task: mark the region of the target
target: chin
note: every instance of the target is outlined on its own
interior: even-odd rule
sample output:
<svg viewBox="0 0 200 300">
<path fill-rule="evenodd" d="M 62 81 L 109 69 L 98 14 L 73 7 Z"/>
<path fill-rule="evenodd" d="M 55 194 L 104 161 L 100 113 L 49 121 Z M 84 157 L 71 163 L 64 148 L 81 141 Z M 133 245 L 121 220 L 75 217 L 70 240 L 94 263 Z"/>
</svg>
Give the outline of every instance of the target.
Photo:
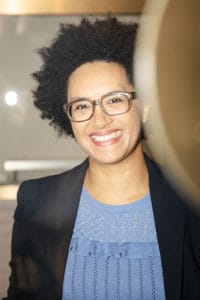
<svg viewBox="0 0 200 300">
<path fill-rule="evenodd" d="M 105 157 L 100 156 L 102 157 L 89 157 L 89 161 L 90 160 L 97 164 L 106 165 L 113 165 L 121 162 L 125 160 L 126 158 L 124 156 L 120 157 L 109 157 L 103 156 Z"/>
</svg>

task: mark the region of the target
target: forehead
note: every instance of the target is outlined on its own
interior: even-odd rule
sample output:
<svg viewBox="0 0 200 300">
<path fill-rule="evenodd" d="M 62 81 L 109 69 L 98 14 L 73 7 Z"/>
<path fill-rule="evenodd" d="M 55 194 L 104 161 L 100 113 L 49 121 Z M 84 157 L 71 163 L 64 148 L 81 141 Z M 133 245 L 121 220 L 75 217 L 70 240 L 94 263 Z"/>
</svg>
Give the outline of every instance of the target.
<svg viewBox="0 0 200 300">
<path fill-rule="evenodd" d="M 124 67 L 116 63 L 110 62 L 99 61 L 87 63 L 82 65 L 73 72 L 69 78 L 68 85 L 68 93 L 71 95 L 82 96 L 83 91 L 85 96 L 91 96 L 87 93 L 95 94 L 93 93 L 99 94 L 95 96 L 102 95 L 100 94 L 116 90 L 127 90 L 130 84 L 126 71 Z"/>
</svg>

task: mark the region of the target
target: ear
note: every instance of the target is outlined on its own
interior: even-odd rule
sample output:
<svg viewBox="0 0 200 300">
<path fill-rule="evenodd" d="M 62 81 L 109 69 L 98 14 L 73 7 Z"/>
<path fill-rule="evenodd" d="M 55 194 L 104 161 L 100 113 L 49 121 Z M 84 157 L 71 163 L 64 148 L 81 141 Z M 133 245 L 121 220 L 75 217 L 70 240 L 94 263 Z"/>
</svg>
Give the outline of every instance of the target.
<svg viewBox="0 0 200 300">
<path fill-rule="evenodd" d="M 142 123 L 145 124 L 147 122 L 149 114 L 149 106 L 150 105 L 146 104 L 142 107 Z"/>
<path fill-rule="evenodd" d="M 139 111 L 142 123 L 143 124 L 144 124 L 148 121 L 149 113 L 149 104 L 145 103 L 141 103 L 140 101 L 136 100 L 135 103 L 136 106 Z"/>
</svg>

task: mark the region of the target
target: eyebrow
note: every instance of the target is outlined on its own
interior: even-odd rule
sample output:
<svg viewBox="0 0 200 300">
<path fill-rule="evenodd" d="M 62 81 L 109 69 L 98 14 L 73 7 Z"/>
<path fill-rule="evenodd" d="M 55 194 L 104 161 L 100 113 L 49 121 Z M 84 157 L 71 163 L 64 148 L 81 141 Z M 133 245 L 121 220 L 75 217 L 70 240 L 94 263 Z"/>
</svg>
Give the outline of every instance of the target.
<svg viewBox="0 0 200 300">
<path fill-rule="evenodd" d="M 74 97 L 70 99 L 71 101 L 69 102 L 73 102 L 79 100 L 94 100 L 94 98 L 88 97 Z M 104 96 L 108 94 L 115 93 L 122 93 L 127 91 L 121 90 L 114 90 L 109 92 L 108 92 L 102 95 L 99 99 L 100 99 Z M 134 89 L 130 92 L 135 92 L 135 89 Z"/>
<path fill-rule="evenodd" d="M 88 97 L 75 97 L 70 99 L 71 101 L 70 102 L 78 101 L 78 100 L 91 99 Z"/>
</svg>

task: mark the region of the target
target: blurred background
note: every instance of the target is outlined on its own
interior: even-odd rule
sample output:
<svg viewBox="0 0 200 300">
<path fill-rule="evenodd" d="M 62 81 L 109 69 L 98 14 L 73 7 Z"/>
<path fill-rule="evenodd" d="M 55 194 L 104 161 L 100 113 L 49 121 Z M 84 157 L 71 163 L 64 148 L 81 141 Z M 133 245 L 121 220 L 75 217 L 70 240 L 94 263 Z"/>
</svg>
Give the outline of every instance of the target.
<svg viewBox="0 0 200 300">
<path fill-rule="evenodd" d="M 102 17 L 109 12 L 116 15 L 124 21 L 138 21 L 144 1 L 140 0 L 127 1 L 123 0 L 105 1 L 83 0 L 75 1 L 61 0 L 47 1 L 43 0 L 25 1 L 0 0 L 0 259 L 0 298 L 6 295 L 10 270 L 8 264 L 10 257 L 10 244 L 13 221 L 13 215 L 16 205 L 16 193 L 20 182 L 29 178 L 34 178 L 62 172 L 80 163 L 86 157 L 73 138 L 58 137 L 57 133 L 48 125 L 48 121 L 41 121 L 38 111 L 34 108 L 31 92 L 35 83 L 31 77 L 31 73 L 39 69 L 41 61 L 36 52 L 38 48 L 48 45 L 59 29 L 59 24 L 64 22 L 79 23 L 82 16 L 95 16 Z"/>
</svg>

